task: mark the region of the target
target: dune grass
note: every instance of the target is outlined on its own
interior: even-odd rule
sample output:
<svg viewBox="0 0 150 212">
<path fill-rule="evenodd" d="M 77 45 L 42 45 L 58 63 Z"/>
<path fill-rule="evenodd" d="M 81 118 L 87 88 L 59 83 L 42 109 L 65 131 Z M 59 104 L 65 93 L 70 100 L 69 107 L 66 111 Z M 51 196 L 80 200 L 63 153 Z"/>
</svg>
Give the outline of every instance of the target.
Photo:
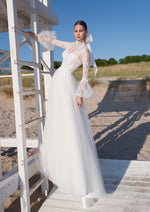
<svg viewBox="0 0 150 212">
<path fill-rule="evenodd" d="M 119 78 L 136 77 L 140 77 L 144 78 L 150 76 L 150 62 L 144 62 L 140 63 L 124 64 L 119 64 L 111 66 L 102 67 L 98 67 L 98 72 L 96 76 L 96 77 L 94 76 L 94 72 L 92 67 L 91 69 L 90 67 L 89 78 L 93 79 L 94 78 L 107 77 L 110 77 L 115 76 Z M 76 71 L 75 71 L 74 75 L 77 80 L 80 80 L 82 77 L 82 68 L 80 68 Z"/>
<path fill-rule="evenodd" d="M 102 67 L 98 67 L 98 72 L 96 76 L 94 75 L 94 71 L 92 67 L 90 68 L 89 77 L 89 82 L 92 87 L 98 84 L 99 84 L 98 78 L 105 77 L 110 77 L 115 76 L 119 78 L 117 79 L 124 79 L 130 77 L 134 78 L 139 77 L 143 78 L 143 81 L 140 83 L 150 84 L 150 62 L 142 62 L 142 63 L 122 64 L 121 65 L 119 64 L 111 66 Z M 1 78 L 0 80 L 0 84 L 1 92 L 6 95 L 6 96 L 11 97 L 13 96 L 12 87 L 12 79 L 10 78 Z M 22 82 L 23 88 L 28 88 L 33 89 L 34 87 L 34 76 L 25 76 L 27 77 L 22 77 Z M 77 81 L 80 81 L 82 77 L 82 69 L 81 67 L 75 71 L 74 74 L 75 77 Z M 42 75 L 42 80 L 43 82 L 44 78 Z M 43 84 L 43 90 L 44 88 L 44 82 Z"/>
<path fill-rule="evenodd" d="M 10 98 L 14 97 L 13 96 L 13 90 L 12 86 L 8 86 L 6 87 L 2 87 L 1 89 L 1 93 Z"/>
</svg>

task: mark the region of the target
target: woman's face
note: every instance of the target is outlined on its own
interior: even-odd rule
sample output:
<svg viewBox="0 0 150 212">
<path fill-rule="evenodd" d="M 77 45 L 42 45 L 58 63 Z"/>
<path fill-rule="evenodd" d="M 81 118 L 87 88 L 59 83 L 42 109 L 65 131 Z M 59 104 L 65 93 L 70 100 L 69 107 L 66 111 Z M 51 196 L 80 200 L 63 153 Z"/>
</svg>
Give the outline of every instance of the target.
<svg viewBox="0 0 150 212">
<path fill-rule="evenodd" d="M 83 26 L 79 24 L 77 24 L 76 26 L 75 24 L 74 31 L 74 35 L 77 41 L 80 41 L 85 40 L 86 35 L 87 31 L 88 30 L 85 30 Z"/>
</svg>

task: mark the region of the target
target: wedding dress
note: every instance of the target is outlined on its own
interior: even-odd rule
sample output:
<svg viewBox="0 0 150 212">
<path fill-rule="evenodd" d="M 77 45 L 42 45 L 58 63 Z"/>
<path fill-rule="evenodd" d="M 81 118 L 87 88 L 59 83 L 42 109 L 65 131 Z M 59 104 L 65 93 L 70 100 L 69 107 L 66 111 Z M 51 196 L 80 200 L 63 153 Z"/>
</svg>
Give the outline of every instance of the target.
<svg viewBox="0 0 150 212">
<path fill-rule="evenodd" d="M 50 181 L 57 185 L 62 192 L 78 195 L 82 196 L 83 209 L 93 205 L 96 199 L 104 195 L 105 191 L 96 149 L 90 127 L 87 113 L 85 108 L 84 101 L 82 107 L 78 109 L 77 101 L 77 97 L 80 96 L 84 98 L 88 98 L 92 96 L 93 92 L 88 82 L 89 66 L 89 53 L 84 41 L 78 42 L 65 42 L 56 40 L 54 32 L 48 31 L 44 31 L 39 34 L 38 40 L 44 47 L 50 50 L 54 49 L 54 46 L 58 46 L 64 48 L 63 57 L 63 61 L 61 67 L 56 70 L 49 86 L 48 103 L 48 109 L 45 122 L 43 143 L 40 146 L 40 158 L 44 175 L 46 175 Z M 78 85 L 72 73 L 82 64 L 83 66 L 83 74 L 82 79 Z"/>
</svg>

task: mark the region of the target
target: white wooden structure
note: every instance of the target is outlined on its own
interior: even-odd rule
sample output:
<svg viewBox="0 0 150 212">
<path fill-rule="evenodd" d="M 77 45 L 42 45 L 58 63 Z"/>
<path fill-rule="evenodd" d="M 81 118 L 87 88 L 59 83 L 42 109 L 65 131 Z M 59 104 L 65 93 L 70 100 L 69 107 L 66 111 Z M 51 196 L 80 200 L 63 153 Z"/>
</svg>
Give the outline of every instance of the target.
<svg viewBox="0 0 150 212">
<path fill-rule="evenodd" d="M 35 162 L 37 159 L 37 153 L 33 157 L 27 158 L 27 147 L 37 147 L 42 140 L 43 127 L 44 121 L 43 96 L 42 85 L 42 79 L 41 77 L 42 73 L 48 73 L 50 75 L 45 78 L 45 81 L 51 78 L 53 71 L 53 57 L 51 52 L 43 50 L 43 58 L 40 57 L 40 51 L 38 43 L 35 39 L 31 41 L 21 29 L 32 29 L 30 30 L 38 34 L 39 29 L 51 29 L 52 25 L 58 24 L 58 18 L 51 10 L 51 0 L 0 0 L 0 32 L 9 32 L 10 50 L 10 54 L 9 52 L 0 58 L 0 65 L 11 56 L 11 65 L 13 85 L 16 131 L 16 139 L 11 144 L 10 140 L 1 141 L 1 146 L 8 144 L 7 147 L 16 146 L 18 154 L 18 167 L 9 172 L 4 176 L 2 176 L 1 167 L 1 157 L 0 160 L 0 179 L 3 178 L 0 182 L 0 211 L 4 212 L 3 201 L 8 197 L 16 190 L 20 187 L 21 211 L 26 212 L 30 212 L 30 195 L 42 184 L 42 189 L 45 194 L 48 192 L 48 181 L 42 174 L 41 177 L 36 184 L 29 188 L 29 179 L 40 170 L 35 166 Z M 35 119 L 27 123 L 25 121 L 23 100 L 23 96 L 33 94 L 36 96 L 36 113 L 37 115 Z M 22 84 L 22 71 L 30 71 L 21 69 L 21 65 L 27 65 L 33 67 L 35 90 L 33 91 L 23 91 Z M 20 47 L 26 43 L 31 48 L 33 56 L 33 62 L 26 61 L 22 61 L 20 57 Z M 26 138 L 26 128 L 37 123 L 38 133 L 38 138 L 35 142 Z M 19 33 L 24 39 L 19 43 Z M 45 68 L 43 72 L 41 70 L 41 62 Z M 45 84 L 45 90 L 47 90 L 47 83 Z M 47 91 L 46 92 L 46 99 L 47 97 Z"/>
<path fill-rule="evenodd" d="M 99 160 L 101 167 L 106 189 L 106 195 L 98 200 L 95 204 L 87 209 L 83 209 L 82 206 L 81 197 L 69 194 L 65 194 L 60 191 L 55 185 L 40 209 L 39 212 L 81 212 L 85 211 L 96 212 L 150 212 L 150 165 L 149 161 L 136 161 L 124 160 L 102 159 Z"/>
</svg>

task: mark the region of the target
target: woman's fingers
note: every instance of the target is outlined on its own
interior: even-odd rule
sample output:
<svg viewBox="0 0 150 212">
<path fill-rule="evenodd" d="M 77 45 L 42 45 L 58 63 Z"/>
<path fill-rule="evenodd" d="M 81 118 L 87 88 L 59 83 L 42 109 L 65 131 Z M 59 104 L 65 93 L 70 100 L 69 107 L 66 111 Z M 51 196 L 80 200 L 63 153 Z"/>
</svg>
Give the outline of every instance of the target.
<svg viewBox="0 0 150 212">
<path fill-rule="evenodd" d="M 81 97 L 78 97 L 77 103 L 79 108 L 82 106 L 83 100 Z"/>
</svg>

